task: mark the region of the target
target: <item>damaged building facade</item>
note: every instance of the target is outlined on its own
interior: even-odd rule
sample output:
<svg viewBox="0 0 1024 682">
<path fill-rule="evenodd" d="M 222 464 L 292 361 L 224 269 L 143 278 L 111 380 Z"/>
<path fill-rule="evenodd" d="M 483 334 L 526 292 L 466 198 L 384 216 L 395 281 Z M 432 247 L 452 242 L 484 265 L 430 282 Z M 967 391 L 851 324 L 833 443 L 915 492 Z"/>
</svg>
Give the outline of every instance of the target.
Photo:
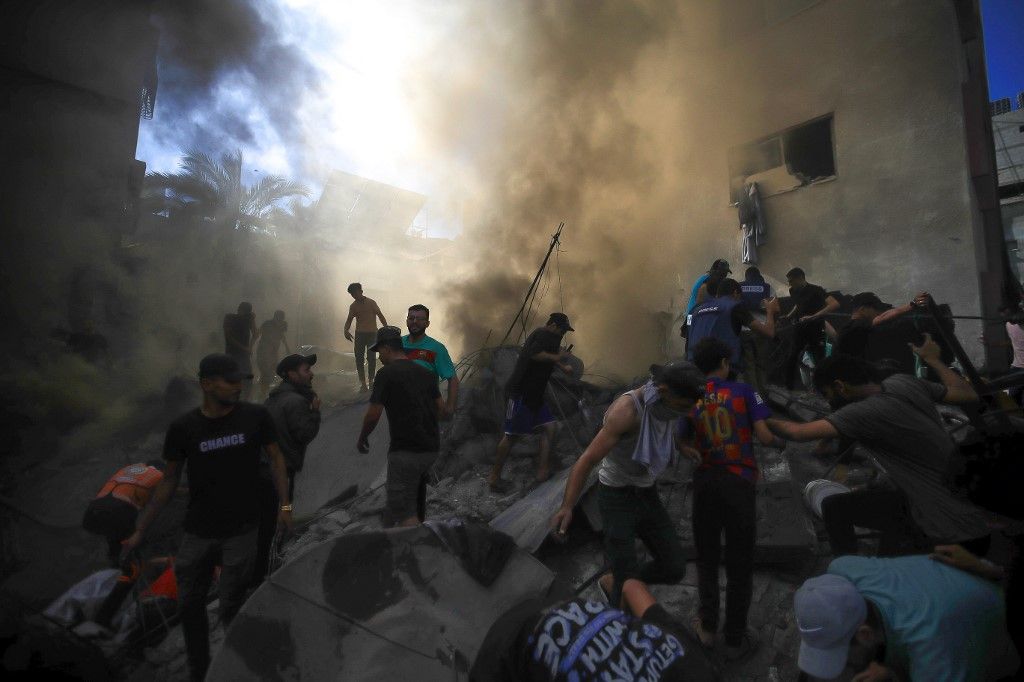
<svg viewBox="0 0 1024 682">
<path fill-rule="evenodd" d="M 917 291 L 927 290 L 958 314 L 997 317 L 1007 270 L 999 213 L 978 2 L 970 1 L 901 0 L 875 4 L 870 12 L 857 0 L 723 0 L 702 30 L 692 31 L 718 78 L 708 83 L 696 105 L 702 109 L 693 138 L 699 142 L 688 158 L 683 230 L 694 235 L 689 245 L 707 264 L 717 257 L 728 257 L 736 278 L 742 280 L 741 237 L 735 205 L 745 184 L 757 182 L 768 239 L 758 250 L 757 264 L 777 291 L 786 293 L 784 274 L 797 265 L 807 271 L 809 281 L 849 294 L 873 290 L 886 301 L 905 302 Z M 980 324 L 966 323 L 958 327 L 970 354 L 981 359 Z M 689 283 L 676 295 L 677 306 L 685 304 Z"/>
<path fill-rule="evenodd" d="M 135 231 L 146 164 L 135 158 L 141 118 L 152 118 L 157 86 L 156 63 L 158 31 L 150 22 L 151 2 L 40 0 L 5 3 L 0 36 L 0 117 L 5 195 L 2 218 L 5 232 L 2 266 L 10 297 L 3 302 L 3 317 L 13 323 L 4 338 L 6 356 L 19 357 L 54 325 L 79 332 L 92 323 L 106 327 L 126 323 L 117 289 L 125 284 L 114 264 L 124 237 Z"/>
</svg>

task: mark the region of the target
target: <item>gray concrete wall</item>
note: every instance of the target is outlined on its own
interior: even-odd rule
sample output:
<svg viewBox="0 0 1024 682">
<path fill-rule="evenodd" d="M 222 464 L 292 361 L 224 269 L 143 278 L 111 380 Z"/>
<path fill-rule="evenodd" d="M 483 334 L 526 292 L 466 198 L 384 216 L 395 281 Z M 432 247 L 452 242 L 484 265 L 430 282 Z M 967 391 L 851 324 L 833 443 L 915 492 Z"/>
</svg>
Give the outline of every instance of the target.
<svg viewBox="0 0 1024 682">
<path fill-rule="evenodd" d="M 701 264 L 718 255 L 740 264 L 740 239 L 735 210 L 729 204 L 728 149 L 832 112 L 837 178 L 764 199 L 770 242 L 761 250 L 759 267 L 774 285 L 784 284 L 784 273 L 794 266 L 804 267 L 811 282 L 850 293 L 872 289 L 886 300 L 903 303 L 918 290 L 927 290 L 962 314 L 980 314 L 978 263 L 973 234 L 979 218 L 972 204 L 963 119 L 961 55 L 953 3 L 930 0 L 893 0 L 873 3 L 867 12 L 863 0 L 827 0 L 777 24 L 762 28 L 716 50 L 710 66 L 724 75 L 703 100 L 705 128 L 696 135 L 705 145 L 690 155 L 695 181 L 682 190 L 687 194 L 686 237 Z M 973 356 L 980 352 L 978 325 L 958 325 L 959 335 Z M 742 267 L 733 266 L 734 272 L 742 277 Z"/>
</svg>

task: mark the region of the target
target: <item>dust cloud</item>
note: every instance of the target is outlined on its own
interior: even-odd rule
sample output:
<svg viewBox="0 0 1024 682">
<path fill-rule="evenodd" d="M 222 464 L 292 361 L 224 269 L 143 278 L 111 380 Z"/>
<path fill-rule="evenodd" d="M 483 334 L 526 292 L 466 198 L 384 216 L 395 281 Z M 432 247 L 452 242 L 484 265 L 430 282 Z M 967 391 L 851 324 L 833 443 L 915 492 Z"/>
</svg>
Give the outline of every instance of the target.
<svg viewBox="0 0 1024 682">
<path fill-rule="evenodd" d="M 694 117 L 707 116 L 694 103 L 714 75 L 701 49 L 714 19 L 697 3 L 656 1 L 643 3 L 505 3 L 468 6 L 439 41 L 433 75 L 420 81 L 443 87 L 423 95 L 434 107 L 424 107 L 435 146 L 458 160 L 448 170 L 460 176 L 459 186 L 471 188 L 461 245 L 462 267 L 443 287 L 449 315 L 463 322 L 464 349 L 481 346 L 488 332 L 499 340 L 526 292 L 559 221 L 566 221 L 560 253 L 552 258 L 536 304 L 533 324 L 542 324 L 547 313 L 564 308 L 577 331 L 569 340 L 594 371 L 631 377 L 675 350 L 677 332 L 670 313 L 715 254 L 700 239 L 709 227 L 687 223 L 687 178 L 680 170 L 695 152 Z"/>
</svg>

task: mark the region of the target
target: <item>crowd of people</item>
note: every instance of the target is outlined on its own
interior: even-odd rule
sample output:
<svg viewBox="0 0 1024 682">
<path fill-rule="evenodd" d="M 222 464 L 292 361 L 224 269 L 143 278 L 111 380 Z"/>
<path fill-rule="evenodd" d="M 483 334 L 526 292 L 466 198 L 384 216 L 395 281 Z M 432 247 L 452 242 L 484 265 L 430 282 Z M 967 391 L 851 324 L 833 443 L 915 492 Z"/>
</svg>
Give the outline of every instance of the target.
<svg viewBox="0 0 1024 682">
<path fill-rule="evenodd" d="M 595 469 L 608 572 L 598 582 L 608 599 L 521 603 L 500 618 L 486 635 L 470 679 L 531 680 L 629 678 L 676 680 L 716 679 L 709 652 L 719 647 L 724 661 L 745 660 L 760 646 L 749 624 L 757 530 L 756 485 L 761 476 L 754 446 L 785 448 L 789 441 L 858 442 L 870 448 L 884 474 L 884 484 L 832 495 L 821 504 L 823 524 L 835 557 L 824 574 L 810 579 L 796 592 L 794 611 L 802 640 L 798 665 L 819 679 L 980 680 L 997 652 L 998 635 L 1018 627 L 999 583 L 1012 582 L 1008 572 L 982 558 L 990 547 L 993 516 L 952 494 L 944 477 L 957 451 L 934 404 L 966 404 L 979 400 L 974 388 L 953 369 L 929 333 L 887 357 L 884 329 L 931 300 L 923 293 L 904 306 L 888 307 L 869 291 L 852 297 L 849 317 L 837 324 L 841 295 L 810 283 L 800 267 L 786 273 L 791 293 L 785 309 L 757 268 L 748 268 L 743 282 L 732 280 L 728 262 L 719 259 L 694 284 L 682 331 L 687 359 L 651 366 L 648 382 L 619 396 L 607 409 L 600 429 L 568 473 L 562 504 L 549 522 L 555 539 L 566 539 L 577 504 Z M 190 503 L 174 568 L 192 678 L 201 680 L 210 662 L 205 599 L 218 564 L 221 620 L 228 625 L 250 590 L 266 576 L 275 529 L 290 526 L 295 479 L 320 425 L 320 400 L 312 386 L 316 355 L 280 354 L 288 325 L 281 310 L 257 329 L 251 304 L 224 318 L 225 353 L 209 355 L 198 365 L 203 404 L 175 420 L 166 433 L 163 460 L 119 470 L 88 508 L 85 527 L 106 537 L 110 561 L 138 546 L 187 471 Z M 344 335 L 354 346 L 360 389 L 371 393 L 355 448 L 363 454 L 383 413 L 389 424 L 384 526 L 415 526 L 426 519 L 426 481 L 441 449 L 439 422 L 455 413 L 460 381 L 445 345 L 427 335 L 431 311 L 420 303 L 407 308 L 406 332 L 388 324 L 378 305 L 355 282 Z M 553 371 L 572 372 L 564 336 L 574 330 L 566 313 L 555 312 L 526 339 L 508 385 L 504 428 L 487 484 L 496 493 L 511 488 L 501 474 L 511 446 L 523 436 L 539 435 L 536 482 L 549 479 L 556 423 L 543 398 Z M 680 457 L 694 462 L 691 513 L 700 605 L 687 624 L 656 603 L 646 585 L 681 582 L 688 568 L 677 525 L 657 492 L 656 480 Z M 806 356 L 813 367 L 812 387 L 830 403 L 832 413 L 803 424 L 774 417 L 764 398 L 769 376 L 794 389 L 800 383 Z M 878 532 L 877 557 L 861 556 L 857 528 Z M 255 347 L 264 405 L 247 403 Z M 774 362 L 764 348 L 788 326 L 784 358 Z M 725 560 L 724 620 L 720 603 L 719 565 Z"/>
</svg>

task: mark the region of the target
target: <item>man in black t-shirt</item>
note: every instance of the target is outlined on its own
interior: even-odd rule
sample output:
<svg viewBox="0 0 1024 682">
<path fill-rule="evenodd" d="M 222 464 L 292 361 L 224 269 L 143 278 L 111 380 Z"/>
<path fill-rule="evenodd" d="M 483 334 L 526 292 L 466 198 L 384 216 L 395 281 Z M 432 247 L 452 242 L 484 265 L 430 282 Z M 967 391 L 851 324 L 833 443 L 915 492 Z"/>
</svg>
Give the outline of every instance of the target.
<svg viewBox="0 0 1024 682">
<path fill-rule="evenodd" d="M 785 363 L 784 374 L 787 388 L 793 390 L 802 355 L 806 349 L 818 364 L 824 357 L 824 317 L 839 308 L 841 304 L 821 287 L 807 282 L 805 272 L 797 266 L 786 274 L 794 307 L 784 316 L 797 321 L 793 329 L 793 343 Z"/>
<path fill-rule="evenodd" d="M 184 523 L 185 534 L 176 558 L 175 571 L 179 594 L 179 608 L 191 676 L 195 680 L 202 680 L 210 663 L 206 603 L 217 561 L 222 567 L 219 583 L 220 619 L 227 627 L 244 601 L 255 557 L 260 496 L 259 471 L 261 450 L 267 451 L 280 504 L 279 523 L 291 526 L 291 507 L 284 458 L 276 443 L 277 438 L 272 418 L 264 406 L 239 402 L 243 380 L 253 376 L 242 371 L 234 358 L 221 354 L 207 355 L 200 363 L 199 376 L 203 394 L 202 406 L 176 418 L 167 431 L 164 448 L 167 468 L 151 499 L 137 519 L 134 532 L 123 544 L 127 550 L 134 549 L 179 485 L 183 468 L 187 468 L 190 500 Z"/>
<path fill-rule="evenodd" d="M 574 331 L 567 316 L 562 313 L 552 313 L 545 326 L 534 330 L 526 339 L 506 389 L 508 396 L 503 438 L 498 445 L 495 460 L 488 481 L 491 491 L 504 492 L 511 488 L 511 483 L 501 478 L 504 463 L 512 446 L 519 438 L 536 432 L 540 432 L 540 446 L 536 479 L 541 483 L 550 477 L 549 455 L 555 428 L 555 419 L 544 403 L 544 393 L 551 374 L 556 366 L 564 372 L 571 373 L 573 368 L 565 361 L 570 354 L 559 347 L 566 331 Z"/>
<path fill-rule="evenodd" d="M 606 603 L 579 598 L 548 605 L 541 598 L 523 602 L 503 614 L 490 628 L 481 646 L 469 677 L 472 682 L 545 682 L 610 679 L 673 682 L 712 682 L 720 678 L 717 671 L 693 635 L 653 599 L 644 582 L 627 578 L 621 590 L 628 614 Z"/>
<path fill-rule="evenodd" d="M 387 412 L 390 437 L 387 468 L 385 526 L 415 526 L 422 522 L 425 516 L 427 474 L 438 456 L 440 444 L 439 417 L 446 416 L 446 407 L 439 390 L 436 375 L 409 359 L 402 344 L 401 330 L 392 326 L 384 326 L 378 330 L 375 344 L 367 350 L 378 353 L 383 367 L 376 374 L 370 399 L 357 444 L 358 452 L 369 453 L 368 437 L 376 427 L 382 413 Z"/>
</svg>

